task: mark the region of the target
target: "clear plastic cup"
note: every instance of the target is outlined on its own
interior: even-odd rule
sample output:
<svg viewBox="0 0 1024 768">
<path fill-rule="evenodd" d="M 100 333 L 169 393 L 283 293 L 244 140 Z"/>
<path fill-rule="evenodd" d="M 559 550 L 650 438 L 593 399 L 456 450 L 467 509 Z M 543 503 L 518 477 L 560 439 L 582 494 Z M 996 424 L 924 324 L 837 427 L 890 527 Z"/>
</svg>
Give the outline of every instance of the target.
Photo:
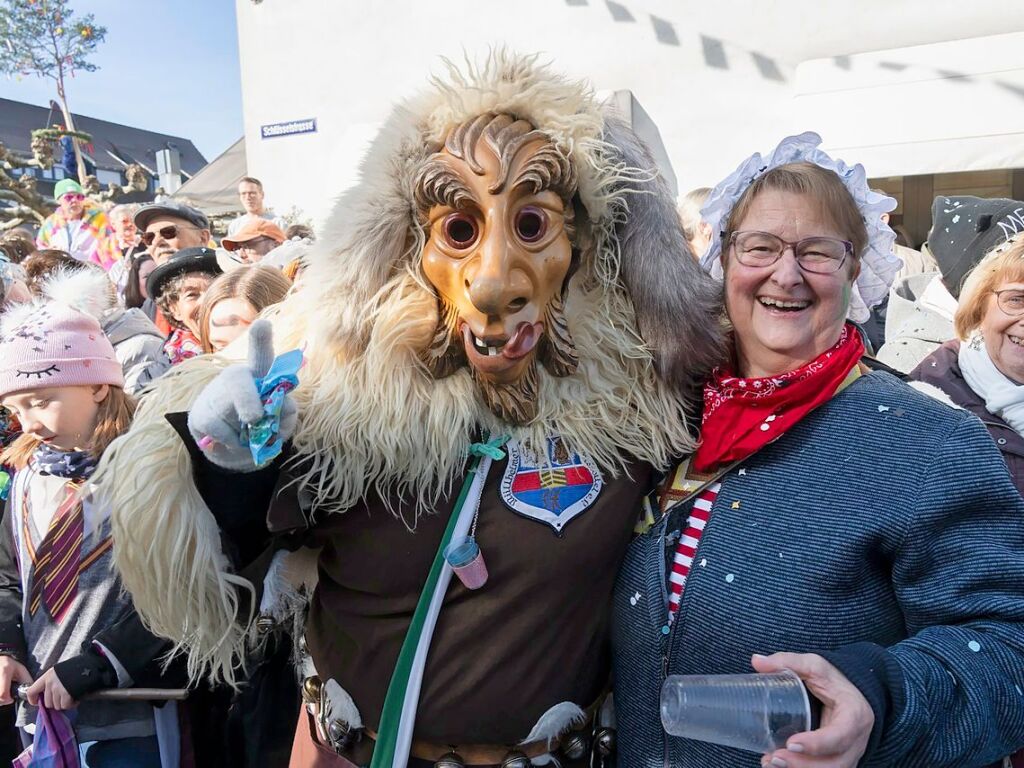
<svg viewBox="0 0 1024 768">
<path fill-rule="evenodd" d="M 783 747 L 789 738 L 812 728 L 810 700 L 802 682 L 793 671 L 785 670 L 777 673 L 759 674 L 669 676 L 663 685 L 661 696 L 661 719 L 666 732 L 671 735 L 765 754 Z"/>
<path fill-rule="evenodd" d="M 453 542 L 446 547 L 444 555 L 454 573 L 466 588 L 473 590 L 480 588 L 485 584 L 488 578 L 488 573 L 481 550 L 473 537 L 468 537 L 459 542 Z"/>
</svg>

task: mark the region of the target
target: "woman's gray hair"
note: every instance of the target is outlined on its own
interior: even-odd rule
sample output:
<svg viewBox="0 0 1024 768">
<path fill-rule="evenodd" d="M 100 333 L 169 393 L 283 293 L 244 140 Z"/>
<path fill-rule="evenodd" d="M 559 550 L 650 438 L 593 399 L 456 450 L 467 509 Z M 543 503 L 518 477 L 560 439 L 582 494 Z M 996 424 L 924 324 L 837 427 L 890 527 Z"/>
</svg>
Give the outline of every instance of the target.
<svg viewBox="0 0 1024 768">
<path fill-rule="evenodd" d="M 108 215 L 111 221 L 112 220 L 121 215 L 126 215 L 133 218 L 135 213 L 138 209 L 138 206 L 134 204 L 125 203 L 116 205 L 110 210 Z"/>
<path fill-rule="evenodd" d="M 691 243 L 695 238 L 699 227 L 702 221 L 701 209 L 707 201 L 712 191 L 710 187 L 699 187 L 688 192 L 678 200 L 678 211 L 683 227 L 685 239 Z"/>
</svg>

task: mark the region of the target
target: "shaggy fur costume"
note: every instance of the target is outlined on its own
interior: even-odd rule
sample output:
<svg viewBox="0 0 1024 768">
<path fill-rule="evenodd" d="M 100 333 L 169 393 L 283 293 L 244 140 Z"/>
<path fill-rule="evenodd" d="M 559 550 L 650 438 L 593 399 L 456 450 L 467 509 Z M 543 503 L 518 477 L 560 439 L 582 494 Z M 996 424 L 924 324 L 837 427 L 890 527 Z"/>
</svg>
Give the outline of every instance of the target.
<svg viewBox="0 0 1024 768">
<path fill-rule="evenodd" d="M 586 85 L 561 78 L 531 58 L 498 51 L 479 68 L 449 66 L 447 79 L 435 79 L 430 92 L 397 108 L 366 157 L 358 185 L 338 201 L 299 284 L 282 304 L 270 310 L 278 353 L 301 346 L 307 359 L 294 395 L 300 416 L 292 447 L 301 485 L 314 499 L 318 514 L 344 511 L 371 492 L 413 500 L 418 514 L 427 513 L 460 480 L 472 437 L 481 427 L 539 447 L 549 434 L 560 434 L 573 450 L 590 455 L 611 477 L 622 472 L 627 456 L 661 466 L 695 446 L 684 410 L 693 383 L 718 362 L 722 348 L 719 290 L 689 255 L 672 199 L 646 150 L 625 125 L 604 113 Z M 575 245 L 581 261 L 565 292 L 564 313 L 579 355 L 579 370 L 561 379 L 539 369 L 537 416 L 519 427 L 500 422 L 486 406 L 468 368 L 434 379 L 421 360 L 438 324 L 438 295 L 421 273 L 420 260 L 426 234 L 412 193 L 417 172 L 454 126 L 485 112 L 514 114 L 544 132 L 570 160 L 578 178 Z M 231 573 L 220 547 L 217 526 L 193 484 L 188 452 L 162 415 L 186 409 L 226 362 L 205 356 L 174 368 L 144 401 L 131 431 L 105 453 L 96 481 L 114 510 L 117 565 L 147 625 L 188 653 L 191 675 L 234 681 L 245 628 L 235 622 L 236 590 L 252 586 Z"/>
</svg>

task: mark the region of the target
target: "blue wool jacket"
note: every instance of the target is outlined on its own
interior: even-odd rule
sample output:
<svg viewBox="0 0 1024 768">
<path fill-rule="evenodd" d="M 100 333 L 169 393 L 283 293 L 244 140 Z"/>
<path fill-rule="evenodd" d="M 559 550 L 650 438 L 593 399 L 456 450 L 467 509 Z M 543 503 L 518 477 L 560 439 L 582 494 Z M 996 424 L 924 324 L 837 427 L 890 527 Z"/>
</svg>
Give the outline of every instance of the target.
<svg viewBox="0 0 1024 768">
<path fill-rule="evenodd" d="M 664 735 L 660 720 L 659 692 L 667 674 L 751 673 L 750 654 L 784 651 L 821 653 L 855 683 L 872 705 L 876 722 L 862 766 L 982 767 L 1024 745 L 1024 507 L 996 447 L 978 418 L 923 396 L 888 374 L 877 372 L 862 377 L 783 436 L 726 475 L 703 534 L 673 627 L 667 631 L 666 569 L 673 539 L 689 509 L 668 515 L 632 544 L 618 578 L 613 607 L 614 664 L 621 764 L 633 768 L 738 768 L 759 766 L 760 755 Z"/>
</svg>

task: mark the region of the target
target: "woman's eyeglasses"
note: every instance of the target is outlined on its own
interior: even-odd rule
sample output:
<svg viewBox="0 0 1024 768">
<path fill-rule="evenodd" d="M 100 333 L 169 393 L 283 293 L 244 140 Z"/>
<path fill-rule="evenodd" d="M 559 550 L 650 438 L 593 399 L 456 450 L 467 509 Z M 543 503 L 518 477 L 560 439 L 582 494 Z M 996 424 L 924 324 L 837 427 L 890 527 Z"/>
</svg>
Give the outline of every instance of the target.
<svg viewBox="0 0 1024 768">
<path fill-rule="evenodd" d="M 1005 289 L 991 292 L 996 295 L 998 307 L 1006 314 L 1012 316 L 1016 316 L 1024 314 L 1024 291 L 1017 289 Z"/>
<path fill-rule="evenodd" d="M 853 244 L 849 241 L 824 236 L 805 238 L 795 242 L 785 241 L 774 234 L 756 231 L 742 231 L 731 233 L 728 243 L 734 250 L 738 261 L 746 266 L 755 267 L 763 267 L 772 265 L 780 259 L 787 248 L 792 248 L 797 262 L 801 269 L 812 273 L 827 274 L 837 272 L 847 257 L 853 253 Z"/>
<path fill-rule="evenodd" d="M 152 245 L 158 235 L 165 240 L 170 240 L 176 238 L 180 229 L 187 229 L 198 230 L 198 227 L 193 227 L 173 225 L 169 225 L 161 228 L 154 232 L 146 232 L 141 235 L 141 239 L 144 245 L 148 247 Z"/>
<path fill-rule="evenodd" d="M 62 196 L 61 200 L 67 202 L 80 202 L 85 199 L 85 195 L 78 193 L 69 193 Z"/>
</svg>

